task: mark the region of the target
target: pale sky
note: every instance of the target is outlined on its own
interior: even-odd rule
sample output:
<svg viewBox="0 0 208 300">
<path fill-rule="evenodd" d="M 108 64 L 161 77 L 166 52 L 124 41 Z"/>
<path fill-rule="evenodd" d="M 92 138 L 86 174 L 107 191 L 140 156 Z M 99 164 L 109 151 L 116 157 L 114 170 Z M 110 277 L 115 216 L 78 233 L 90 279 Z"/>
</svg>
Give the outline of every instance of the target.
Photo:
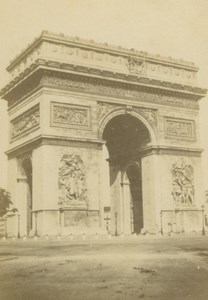
<svg viewBox="0 0 208 300">
<path fill-rule="evenodd" d="M 0 89 L 7 83 L 8 79 L 7 73 L 5 69 L 9 62 L 36 37 L 39 36 L 42 30 L 46 30 L 58 33 L 63 33 L 70 36 L 78 36 L 81 38 L 93 39 L 99 42 L 105 42 L 152 53 L 173 57 L 195 62 L 200 69 L 198 76 L 198 82 L 200 86 L 208 88 L 208 0 L 0 0 Z M 208 126 L 208 106 L 203 99 L 201 112 L 202 120 L 202 138 L 203 142 L 208 144 L 206 130 Z"/>
<path fill-rule="evenodd" d="M 208 86 L 208 0 L 33 0 L 0 0 L 0 86 L 4 85 L 7 81 L 7 77 L 5 69 L 11 59 L 19 53 L 29 43 L 45 29 L 54 32 L 74 36 L 97 40 L 140 50 L 183 59 L 193 61 L 200 67 L 199 79 L 199 83 L 204 86 Z"/>
</svg>

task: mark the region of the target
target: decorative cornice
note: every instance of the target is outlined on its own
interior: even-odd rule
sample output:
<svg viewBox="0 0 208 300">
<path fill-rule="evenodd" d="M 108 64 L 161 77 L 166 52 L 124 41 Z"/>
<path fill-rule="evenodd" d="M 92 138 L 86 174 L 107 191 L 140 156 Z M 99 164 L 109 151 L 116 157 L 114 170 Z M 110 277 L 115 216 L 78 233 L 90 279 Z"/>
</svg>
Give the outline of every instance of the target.
<svg viewBox="0 0 208 300">
<path fill-rule="evenodd" d="M 203 149 L 197 148 L 177 147 L 168 145 L 169 146 L 161 145 L 157 145 L 159 146 L 154 145 L 150 145 L 139 150 L 139 152 L 142 157 L 155 154 L 158 155 L 165 155 L 182 156 L 197 157 L 201 157 L 201 153 L 203 152 Z"/>
<path fill-rule="evenodd" d="M 177 92 L 182 95 L 186 95 L 190 97 L 196 97 L 196 99 L 200 99 L 206 95 L 207 90 L 199 87 L 175 82 L 167 81 L 159 79 L 149 77 L 144 75 L 138 76 L 135 74 L 125 74 L 117 72 L 104 70 L 87 66 L 78 66 L 76 65 L 39 59 L 31 65 L 26 69 L 17 77 L 13 80 L 0 91 L 0 96 L 7 100 L 9 96 L 12 92 L 14 88 L 18 88 L 18 84 L 22 82 L 25 78 L 27 81 L 28 90 L 32 90 L 31 89 L 34 84 L 32 79 L 32 83 L 28 78 L 30 74 L 34 75 L 40 72 L 41 69 L 48 73 L 50 69 L 52 75 L 56 71 L 59 77 L 69 76 L 69 72 L 75 79 L 77 76 L 94 78 L 98 80 L 107 80 L 111 82 L 115 81 L 124 84 L 131 84 L 133 88 L 133 86 L 137 86 L 163 90 L 169 92 Z M 36 81 L 40 80 L 40 77 L 36 75 L 35 78 Z"/>
<path fill-rule="evenodd" d="M 57 73 L 53 71 L 51 72 L 46 71 L 41 81 L 41 85 L 47 87 L 51 88 L 55 88 L 68 89 L 85 93 L 99 94 L 107 96 L 114 97 L 133 99 L 138 99 L 138 101 L 150 102 L 155 103 L 194 108 L 198 108 L 198 104 L 195 100 L 202 97 L 198 94 L 194 94 L 194 92 L 186 92 L 181 90 L 167 89 L 160 85 L 161 82 L 157 82 L 158 86 L 157 86 L 155 81 L 153 86 L 151 83 L 147 84 L 148 80 L 144 85 L 143 81 L 135 83 L 123 81 L 115 81 L 109 80 L 102 78 L 91 78 L 84 76 Z"/>
<path fill-rule="evenodd" d="M 19 85 L 7 92 L 4 90 L 4 98 L 9 101 L 9 108 L 17 101 L 38 88 L 44 87 L 75 91 L 83 93 L 99 95 L 111 97 L 117 97 L 127 99 L 135 99 L 141 102 L 145 102 L 164 105 L 194 109 L 198 109 L 198 104 L 197 100 L 203 97 L 206 94 L 203 94 L 204 90 L 199 91 L 192 89 L 192 91 L 182 90 L 171 88 L 163 87 L 161 81 L 155 82 L 152 85 L 151 81 L 148 83 L 143 83 L 141 78 L 137 83 L 118 80 L 111 80 L 108 78 L 98 78 L 81 75 L 69 74 L 66 73 L 48 70 L 38 70 Z"/>
<path fill-rule="evenodd" d="M 206 90 L 196 86 L 196 75 L 198 68 L 192 63 L 185 62 L 182 60 L 176 60 L 169 57 L 162 57 L 131 49 L 126 49 L 105 44 L 101 44 L 91 41 L 84 40 L 51 33 L 44 32 L 17 57 L 11 63 L 7 69 L 10 73 L 11 82 L 0 91 L 0 95 L 7 100 L 17 97 L 17 91 L 22 89 L 22 97 L 33 90 L 35 86 L 42 85 L 38 80 L 38 76 L 29 78 L 31 74 L 33 76 L 40 70 L 51 70 L 59 72 L 59 76 L 65 76 L 65 73 L 70 73 L 73 77 L 76 75 L 110 82 L 115 83 L 131 85 L 130 90 L 134 85 L 143 88 L 153 89 L 156 93 L 158 89 L 170 93 L 177 92 L 183 97 L 192 97 L 197 100 L 206 95 Z"/>
<path fill-rule="evenodd" d="M 106 142 L 105 141 L 92 139 L 72 138 L 74 137 L 69 138 L 57 136 L 41 135 L 40 135 L 18 146 L 8 150 L 6 153 L 8 156 L 8 158 L 16 157 L 17 156 L 22 155 L 25 153 L 31 152 L 34 149 L 42 145 L 50 145 L 61 146 L 72 147 L 96 149 L 102 149 L 102 145 Z"/>
<path fill-rule="evenodd" d="M 42 87 L 40 86 L 41 78 L 41 71 L 40 71 L 36 68 L 31 68 L 31 73 L 27 73 L 26 78 L 22 73 L 19 77 L 18 80 L 16 79 L 8 84 L 6 87 L 1 90 L 0 89 L 0 94 L 1 98 L 7 100 L 9 105 L 9 106 L 20 99 L 34 92 L 37 88 L 38 87 Z"/>
<path fill-rule="evenodd" d="M 8 158 L 17 157 L 17 156 L 32 153 L 32 150 L 42 145 L 50 145 L 59 146 L 72 147 L 85 148 L 96 149 L 101 150 L 103 145 L 106 144 L 104 140 L 95 139 L 71 138 L 62 137 L 58 136 L 40 135 L 35 138 L 28 141 L 18 146 L 7 151 Z M 169 146 L 163 145 L 150 145 L 140 149 L 135 155 L 145 156 L 154 154 L 161 155 L 176 155 L 187 156 L 200 157 L 204 149 L 196 148 L 179 147 L 168 145 Z"/>
<path fill-rule="evenodd" d="M 99 43 L 92 40 L 83 39 L 78 37 L 70 37 L 63 34 L 59 34 L 46 31 L 43 31 L 40 36 L 34 39 L 26 48 L 22 50 L 22 52 L 13 59 L 10 63 L 8 70 L 18 63 L 18 61 L 24 57 L 27 53 L 32 51 L 35 47 L 39 46 L 40 42 L 42 41 L 55 42 L 61 44 L 69 45 L 91 50 L 95 50 L 100 52 L 104 52 L 116 54 L 120 54 L 129 56 L 129 52 L 134 57 L 138 57 L 156 61 L 162 63 L 160 62 L 171 64 L 192 68 L 197 70 L 197 68 L 193 62 L 184 61 L 183 59 L 177 59 L 170 57 L 165 57 L 158 54 L 151 54 L 144 51 L 138 51 L 134 49 L 130 49 L 119 46 L 111 45 L 107 43 Z"/>
<path fill-rule="evenodd" d="M 51 145 L 60 146 L 73 147 L 84 148 L 88 148 L 101 149 L 103 144 L 104 144 L 104 141 L 93 140 L 83 139 L 75 139 L 71 138 L 71 139 L 56 137 L 44 137 L 46 138 L 42 138 L 40 145 Z"/>
</svg>

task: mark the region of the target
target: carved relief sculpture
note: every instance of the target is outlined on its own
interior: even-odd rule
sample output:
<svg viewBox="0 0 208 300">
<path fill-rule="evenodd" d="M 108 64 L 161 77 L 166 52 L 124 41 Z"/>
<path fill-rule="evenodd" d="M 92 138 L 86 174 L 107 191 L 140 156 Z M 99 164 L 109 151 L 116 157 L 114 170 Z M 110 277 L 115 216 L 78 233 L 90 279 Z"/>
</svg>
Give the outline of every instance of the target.
<svg viewBox="0 0 208 300">
<path fill-rule="evenodd" d="M 195 132 L 194 125 L 194 121 L 190 120 L 186 120 L 170 118 L 165 118 L 165 134 L 167 138 L 174 138 L 179 139 L 194 140 L 195 138 Z"/>
<path fill-rule="evenodd" d="M 89 108 L 85 107 L 81 107 L 75 106 L 68 104 L 58 104 L 52 103 L 52 124 L 55 125 L 61 124 L 63 125 L 67 125 L 89 127 Z"/>
<path fill-rule="evenodd" d="M 130 57 L 128 60 L 128 65 L 129 71 L 131 74 L 144 75 L 146 74 L 146 64 L 145 60 L 141 61 L 135 60 Z"/>
<path fill-rule="evenodd" d="M 81 81 L 71 80 L 71 78 L 61 78 L 53 76 L 44 76 L 41 82 L 44 85 L 55 87 L 53 86 L 58 86 L 69 88 L 73 90 L 77 90 L 81 92 L 93 93 L 110 96 L 119 97 L 124 97 L 138 99 L 143 102 L 148 102 L 169 105 L 194 109 L 198 109 L 198 103 L 190 98 L 183 98 L 174 96 L 170 96 L 161 94 L 155 94 L 138 90 L 135 87 L 131 89 L 127 88 L 120 87 L 115 84 L 113 87 L 96 82 L 93 82 L 89 80 L 85 82 L 86 81 Z"/>
<path fill-rule="evenodd" d="M 158 126 L 157 125 L 157 111 L 153 109 L 147 108 L 141 108 L 133 107 L 133 111 L 135 111 L 142 115 L 154 127 Z M 122 106 L 114 105 L 116 104 L 104 103 L 98 103 L 97 112 L 97 116 L 99 121 L 100 120 L 110 112 L 114 110 L 115 109 L 122 108 Z"/>
<path fill-rule="evenodd" d="M 28 131 L 30 131 L 33 129 L 34 129 L 39 126 L 40 119 L 39 106 L 37 106 L 27 111 L 15 119 L 11 121 L 11 137 L 12 139 L 18 136 L 23 134 Z"/>
<path fill-rule="evenodd" d="M 173 186 L 172 195 L 175 201 L 176 206 L 189 206 L 194 204 L 194 193 L 195 195 L 194 186 L 194 172 L 193 167 L 189 164 L 187 164 L 183 161 L 185 160 L 181 160 L 177 163 L 173 164 L 171 172 L 172 174 L 172 184 Z"/>
<path fill-rule="evenodd" d="M 134 110 L 135 110 L 140 114 L 151 124 L 154 129 L 157 127 L 157 111 L 153 109 L 149 108 L 134 108 Z"/>
<path fill-rule="evenodd" d="M 123 107 L 118 105 L 107 103 L 99 103 L 98 101 L 97 110 L 97 117 L 99 121 L 101 121 L 103 117 L 107 115 L 107 114 L 115 109 L 117 109 Z"/>
<path fill-rule="evenodd" d="M 67 207 L 73 205 L 73 204 L 78 205 L 84 202 L 86 205 L 86 200 L 87 196 L 86 194 L 87 190 L 86 185 L 86 174 L 83 162 L 79 155 L 69 154 L 64 154 L 61 160 L 61 166 L 59 169 L 59 176 L 58 180 L 59 192 L 59 200 L 58 204 L 62 207 Z"/>
</svg>

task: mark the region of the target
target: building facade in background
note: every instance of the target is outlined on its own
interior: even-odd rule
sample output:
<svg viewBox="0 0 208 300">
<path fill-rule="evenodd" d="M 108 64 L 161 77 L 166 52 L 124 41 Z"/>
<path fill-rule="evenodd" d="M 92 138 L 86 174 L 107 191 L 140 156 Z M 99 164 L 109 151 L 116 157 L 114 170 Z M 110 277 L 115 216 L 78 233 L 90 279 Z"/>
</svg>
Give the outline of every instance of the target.
<svg viewBox="0 0 208 300">
<path fill-rule="evenodd" d="M 4 153 L 7 151 L 8 147 L 8 125 L 7 106 L 7 101 L 1 100 L 0 101 L 0 188 L 7 189 L 7 168 L 7 155 Z"/>
<path fill-rule="evenodd" d="M 206 95 L 206 90 L 197 86 L 196 79 L 198 68 L 192 63 L 151 55 L 145 52 L 140 52 L 59 35 L 44 32 L 32 44 L 13 60 L 7 69 L 11 77 L 10 83 L 1 90 L 1 97 L 8 101 L 9 128 L 8 165 L 8 188 L 19 213 L 8 216 L 8 230 L 10 235 L 16 235 L 19 227 L 20 235 L 38 234 L 109 233 L 115 234 L 183 232 L 202 230 L 202 206 L 204 199 L 202 180 L 201 150 L 199 136 L 199 100 Z"/>
</svg>

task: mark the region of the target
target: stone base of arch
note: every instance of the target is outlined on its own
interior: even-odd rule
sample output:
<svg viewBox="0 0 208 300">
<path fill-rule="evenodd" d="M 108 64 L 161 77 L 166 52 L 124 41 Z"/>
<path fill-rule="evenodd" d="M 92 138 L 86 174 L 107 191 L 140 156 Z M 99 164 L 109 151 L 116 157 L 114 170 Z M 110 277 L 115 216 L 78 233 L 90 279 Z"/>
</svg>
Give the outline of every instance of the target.
<svg viewBox="0 0 208 300">
<path fill-rule="evenodd" d="M 27 195 L 26 182 L 25 178 L 18 178 L 14 176 L 16 158 L 10 159 L 11 189 L 12 195 L 16 195 L 14 204 L 18 209 L 20 216 L 20 232 L 21 236 L 31 234 L 35 235 L 36 228 L 38 236 L 51 235 L 56 235 L 60 233 L 64 235 L 77 234 L 132 234 L 130 212 L 130 203 L 123 203 L 124 198 L 129 196 L 127 189 L 123 188 L 128 186 L 128 182 L 122 182 L 122 174 L 123 168 L 119 165 L 109 163 L 103 155 L 103 148 L 94 146 L 86 148 L 70 147 L 59 145 L 43 145 L 33 150 L 33 165 L 37 166 L 33 170 L 33 223 L 31 232 L 27 232 L 27 227 L 26 202 L 23 201 Z M 155 151 L 143 152 L 141 158 L 142 195 L 143 211 L 143 228 L 141 228 L 140 234 L 161 234 L 161 229 L 165 235 L 171 232 L 178 233 L 202 231 L 202 188 L 201 160 L 200 156 L 195 153 L 185 152 L 179 152 L 175 150 Z M 58 173 L 63 155 L 72 153 L 80 156 L 86 168 L 87 174 L 87 190 L 85 207 L 79 205 L 81 203 L 74 204 L 73 209 L 69 207 L 63 207 L 64 213 L 58 205 L 59 198 Z M 174 184 L 172 170 L 176 164 L 179 168 L 186 168 L 182 166 L 192 166 L 194 171 L 194 202 L 183 204 L 177 207 L 173 195 Z M 8 232 L 10 236 L 18 234 L 18 220 L 17 215 L 9 218 L 11 225 Z M 110 169 L 111 184 L 106 177 Z M 37 228 L 35 221 L 35 212 L 37 212 Z"/>
</svg>

